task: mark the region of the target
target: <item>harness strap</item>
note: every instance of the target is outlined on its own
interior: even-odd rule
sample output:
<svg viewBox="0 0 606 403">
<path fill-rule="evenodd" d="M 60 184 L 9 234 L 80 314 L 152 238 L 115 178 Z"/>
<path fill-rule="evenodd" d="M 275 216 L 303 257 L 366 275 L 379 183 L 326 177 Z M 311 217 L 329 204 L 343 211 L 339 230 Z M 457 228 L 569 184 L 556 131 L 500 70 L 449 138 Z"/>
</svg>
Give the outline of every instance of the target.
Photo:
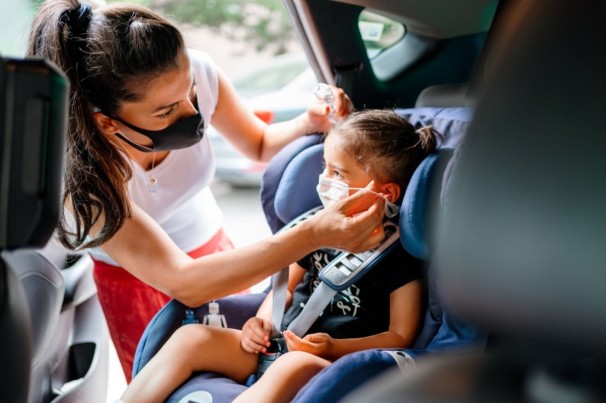
<svg viewBox="0 0 606 403">
<path fill-rule="evenodd" d="M 303 309 L 297 317 L 292 321 L 287 329 L 299 337 L 303 337 L 316 320 L 333 297 L 338 291 L 329 287 L 325 282 L 320 282 L 318 286 L 314 291 Z M 281 309 L 284 310 L 284 305 Z"/>
<path fill-rule="evenodd" d="M 288 284 L 289 270 L 288 266 L 272 276 L 272 327 L 271 338 L 278 337 L 281 333 L 281 325 L 285 308 Z"/>
<path fill-rule="evenodd" d="M 272 328 L 271 337 L 273 338 L 278 337 L 281 333 L 281 326 L 285 308 L 288 284 L 289 270 L 288 265 L 287 267 L 272 275 L 271 284 L 272 282 Z M 291 221 L 278 231 L 279 234 L 297 225 L 301 222 L 309 218 L 322 209 L 322 207 L 317 207 L 302 214 Z"/>
</svg>

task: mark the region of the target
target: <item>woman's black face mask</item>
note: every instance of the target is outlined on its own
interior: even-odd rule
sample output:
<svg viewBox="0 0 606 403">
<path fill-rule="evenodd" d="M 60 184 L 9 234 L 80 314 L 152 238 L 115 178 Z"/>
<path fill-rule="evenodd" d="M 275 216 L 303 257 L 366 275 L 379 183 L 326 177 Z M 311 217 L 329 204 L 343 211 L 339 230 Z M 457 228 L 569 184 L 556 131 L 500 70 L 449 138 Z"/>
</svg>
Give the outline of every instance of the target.
<svg viewBox="0 0 606 403">
<path fill-rule="evenodd" d="M 149 138 L 152 142 L 152 146 L 147 146 L 139 144 L 129 139 L 121 133 L 116 133 L 116 136 L 135 148 L 143 152 L 151 152 L 182 149 L 195 145 L 201 140 L 204 134 L 204 121 L 202 116 L 199 112 L 195 115 L 183 118 L 173 124 L 165 129 L 152 131 L 140 128 L 115 117 L 111 117 L 133 130 Z"/>
</svg>

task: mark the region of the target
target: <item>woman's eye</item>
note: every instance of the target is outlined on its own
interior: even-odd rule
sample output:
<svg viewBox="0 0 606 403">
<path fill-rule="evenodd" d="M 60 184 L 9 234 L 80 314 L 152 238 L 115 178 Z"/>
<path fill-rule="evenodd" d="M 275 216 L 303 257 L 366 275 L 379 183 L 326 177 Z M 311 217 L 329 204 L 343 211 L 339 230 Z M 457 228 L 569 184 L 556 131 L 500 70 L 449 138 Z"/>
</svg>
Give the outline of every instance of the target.
<svg viewBox="0 0 606 403">
<path fill-rule="evenodd" d="M 172 106 L 168 111 L 160 115 L 158 115 L 159 118 L 164 119 L 168 118 L 174 112 L 175 108 L 175 106 Z"/>
</svg>

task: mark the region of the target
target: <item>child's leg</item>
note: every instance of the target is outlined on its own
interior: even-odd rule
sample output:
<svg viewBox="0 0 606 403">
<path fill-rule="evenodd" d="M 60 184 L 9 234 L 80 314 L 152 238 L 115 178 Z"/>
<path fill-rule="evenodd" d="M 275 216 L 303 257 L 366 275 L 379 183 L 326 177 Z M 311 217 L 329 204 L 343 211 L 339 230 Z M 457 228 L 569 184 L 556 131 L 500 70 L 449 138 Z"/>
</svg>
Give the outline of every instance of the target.
<svg viewBox="0 0 606 403">
<path fill-rule="evenodd" d="M 209 371 L 221 373 L 239 382 L 244 382 L 248 376 L 256 370 L 258 356 L 244 351 L 240 346 L 240 330 L 219 328 L 195 324 L 191 324 L 179 328 L 133 380 L 127 388 L 121 398 L 125 402 L 163 402 L 176 388 L 190 377 L 195 371 Z"/>
<path fill-rule="evenodd" d="M 299 351 L 293 351 L 280 356 L 268 369 L 262 377 L 253 385 L 235 399 L 233 403 L 249 403 L 258 402 L 263 403 L 270 402 L 274 403 L 281 402 L 290 402 L 301 388 L 316 374 L 326 367 L 330 365 L 330 361 L 324 359 L 308 353 Z"/>
</svg>

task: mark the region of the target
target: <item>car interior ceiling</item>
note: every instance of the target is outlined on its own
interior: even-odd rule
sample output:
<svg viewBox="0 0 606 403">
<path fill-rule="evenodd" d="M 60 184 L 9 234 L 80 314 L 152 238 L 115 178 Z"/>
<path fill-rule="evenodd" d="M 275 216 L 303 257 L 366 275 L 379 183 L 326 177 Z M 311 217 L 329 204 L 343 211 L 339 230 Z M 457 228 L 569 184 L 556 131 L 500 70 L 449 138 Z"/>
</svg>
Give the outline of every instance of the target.
<svg viewBox="0 0 606 403">
<path fill-rule="evenodd" d="M 439 39 L 446 39 L 461 36 L 465 36 L 487 31 L 490 26 L 498 1 L 492 0 L 466 0 L 454 2 L 447 0 L 432 0 L 428 1 L 408 0 L 400 0 L 396 1 L 390 0 L 341 0 L 341 2 L 364 7 L 370 10 L 378 10 L 388 17 L 393 16 L 404 24 L 409 31 L 421 36 Z"/>
<path fill-rule="evenodd" d="M 447 29 L 452 37 L 439 37 L 444 34 L 431 33 L 430 26 L 443 22 L 431 16 L 445 13 L 429 13 L 430 6 L 422 6 L 420 10 L 413 7 L 406 13 L 406 17 L 394 17 L 406 25 L 407 33 L 400 42 L 378 54 L 371 60 L 359 35 L 357 24 L 352 25 L 366 4 L 354 1 L 338 2 L 320 2 L 306 1 L 305 19 L 311 22 L 302 28 L 301 22 L 293 21 L 298 30 L 308 29 L 314 32 L 303 37 L 303 46 L 319 79 L 330 82 L 334 76 L 334 82 L 347 91 L 357 107 L 402 108 L 414 106 L 421 91 L 430 86 L 468 83 L 475 69 L 475 61 L 479 60 L 486 37 L 486 33 L 495 12 L 497 3 L 493 1 L 471 1 L 477 19 L 483 21 L 472 29 L 461 30 L 455 26 Z M 393 2 L 376 1 L 369 4 L 367 9 L 390 15 L 389 10 L 395 6 Z M 308 42 L 308 36 L 314 38 L 314 44 Z M 326 57 L 326 61 L 318 60 L 317 57 Z M 397 3 L 398 11 L 403 6 Z M 456 100 L 462 91 L 458 91 Z"/>
</svg>

